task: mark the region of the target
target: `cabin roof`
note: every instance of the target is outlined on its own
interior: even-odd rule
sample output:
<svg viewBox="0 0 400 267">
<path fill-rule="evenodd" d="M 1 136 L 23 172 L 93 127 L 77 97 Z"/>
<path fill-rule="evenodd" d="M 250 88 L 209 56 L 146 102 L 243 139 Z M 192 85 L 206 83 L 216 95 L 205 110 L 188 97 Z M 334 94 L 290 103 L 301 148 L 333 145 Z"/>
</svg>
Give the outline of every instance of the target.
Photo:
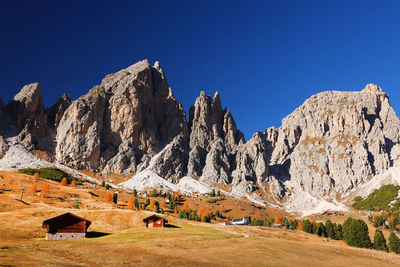
<svg viewBox="0 0 400 267">
<path fill-rule="evenodd" d="M 69 212 L 57 216 L 43 221 L 42 226 L 45 227 L 45 225 L 57 224 L 62 221 L 68 218 L 68 217 L 72 217 L 81 221 L 86 221 L 86 229 L 91 225 L 91 221 L 88 220 L 84 218 Z"/>
<path fill-rule="evenodd" d="M 143 218 L 143 222 L 145 222 L 153 218 L 161 219 L 165 221 L 167 224 L 168 222 L 168 220 L 167 219 L 156 214 L 154 214 L 150 216 L 144 219 Z"/>
</svg>

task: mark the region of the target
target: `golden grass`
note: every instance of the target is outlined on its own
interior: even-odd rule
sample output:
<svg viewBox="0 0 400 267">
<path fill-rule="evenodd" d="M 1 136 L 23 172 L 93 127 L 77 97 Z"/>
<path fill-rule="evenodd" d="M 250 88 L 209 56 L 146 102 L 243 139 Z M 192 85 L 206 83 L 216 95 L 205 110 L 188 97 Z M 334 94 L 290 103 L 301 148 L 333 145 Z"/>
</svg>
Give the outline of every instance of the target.
<svg viewBox="0 0 400 267">
<path fill-rule="evenodd" d="M 167 220 L 177 228 L 148 229 L 143 226 L 142 219 L 152 213 L 143 211 L 138 212 L 119 209 L 114 205 L 106 204 L 91 196 L 84 189 L 65 187 L 52 183 L 53 198 L 43 202 L 32 196 L 26 196 L 29 205 L 14 203 L 19 191 L 14 191 L 20 182 L 24 184 L 30 182 L 31 177 L 3 173 L 6 177 L 8 191 L 0 195 L 0 203 L 7 203 L 8 211 L 0 212 L 0 265 L 23 266 L 168 266 L 176 265 L 183 266 L 385 266 L 395 266 L 400 264 L 400 256 L 371 250 L 347 247 L 343 241 L 335 241 L 300 232 L 256 227 L 225 226 L 182 220 L 169 216 Z M 44 241 L 45 232 L 41 227 L 42 221 L 68 211 L 73 212 L 92 221 L 89 231 L 109 233 L 101 237 L 76 240 Z M 69 192 L 77 194 L 83 199 L 84 207 L 97 204 L 96 209 L 72 209 L 58 198 L 58 195 Z M 217 203 L 224 203 L 225 208 L 236 206 L 236 210 L 247 209 L 250 205 L 244 201 L 229 199 Z M 189 199 L 192 205 L 201 205 L 205 200 Z M 271 213 L 276 211 L 267 209 L 259 212 Z M 259 208 L 252 207 L 256 213 Z M 336 220 L 344 220 L 343 216 Z"/>
</svg>

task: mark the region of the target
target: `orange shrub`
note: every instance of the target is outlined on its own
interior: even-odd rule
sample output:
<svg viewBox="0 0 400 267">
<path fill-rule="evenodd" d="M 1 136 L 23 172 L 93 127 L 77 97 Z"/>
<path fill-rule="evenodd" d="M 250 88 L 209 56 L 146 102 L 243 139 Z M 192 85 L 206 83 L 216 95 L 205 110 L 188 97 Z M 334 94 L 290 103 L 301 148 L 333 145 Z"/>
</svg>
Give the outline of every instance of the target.
<svg viewBox="0 0 400 267">
<path fill-rule="evenodd" d="M 175 206 L 174 214 L 178 214 L 178 208 L 179 207 Z"/>
<path fill-rule="evenodd" d="M 303 228 L 303 221 L 300 221 L 297 228 L 298 230 L 302 230 Z"/>
<path fill-rule="evenodd" d="M 161 207 L 166 207 L 166 203 L 164 199 L 161 201 Z"/>
<path fill-rule="evenodd" d="M 190 211 L 189 205 L 187 201 L 185 201 L 183 206 L 182 209 L 184 211 Z"/>
<path fill-rule="evenodd" d="M 61 182 L 61 185 L 66 186 L 67 186 L 68 182 L 66 178 L 64 177 Z"/>
<path fill-rule="evenodd" d="M 35 180 L 36 182 L 39 177 L 39 173 L 37 171 L 33 176 Z"/>
<path fill-rule="evenodd" d="M 128 207 L 127 206 L 128 210 L 133 210 L 134 208 L 134 197 L 132 196 L 129 198 Z"/>
<path fill-rule="evenodd" d="M 155 208 L 155 200 L 153 199 L 150 200 L 149 208 L 150 210 L 154 210 Z"/>
<path fill-rule="evenodd" d="M 282 224 L 281 218 L 279 216 L 275 216 L 274 220 L 274 224 Z"/>
<path fill-rule="evenodd" d="M 45 198 L 45 197 L 49 196 L 50 192 L 50 187 L 48 183 L 46 183 L 42 185 L 41 192 L 41 196 Z"/>
<path fill-rule="evenodd" d="M 112 200 L 112 194 L 109 190 L 109 193 L 108 191 L 105 197 L 105 201 L 107 202 L 111 202 Z"/>
<path fill-rule="evenodd" d="M 72 180 L 71 185 L 72 187 L 76 187 L 77 185 L 75 181 L 76 180 Z"/>
</svg>

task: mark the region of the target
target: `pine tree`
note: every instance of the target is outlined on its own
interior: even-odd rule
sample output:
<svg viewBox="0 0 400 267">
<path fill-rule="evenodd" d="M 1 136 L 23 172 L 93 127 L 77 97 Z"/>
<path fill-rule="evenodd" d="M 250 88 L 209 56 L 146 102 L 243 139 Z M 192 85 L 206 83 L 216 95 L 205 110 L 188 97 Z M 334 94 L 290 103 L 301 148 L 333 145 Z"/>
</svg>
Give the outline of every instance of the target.
<svg viewBox="0 0 400 267">
<path fill-rule="evenodd" d="M 307 233 L 313 233 L 313 227 L 312 223 L 308 220 L 305 220 L 303 223 L 303 225 L 302 230 Z"/>
<path fill-rule="evenodd" d="M 101 187 L 105 187 L 105 181 L 103 180 L 101 184 Z"/>
<path fill-rule="evenodd" d="M 327 236 L 332 239 L 335 239 L 335 235 L 334 226 L 330 220 L 327 220 L 325 224 Z"/>
<path fill-rule="evenodd" d="M 362 220 L 359 219 L 357 220 L 350 218 L 344 222 L 343 229 L 344 235 L 344 239 L 348 245 L 357 247 L 366 248 L 371 248 L 372 244 L 369 236 L 368 227 L 366 223 Z"/>
<path fill-rule="evenodd" d="M 343 240 L 343 229 L 341 224 L 339 224 L 337 225 L 336 240 Z"/>
<path fill-rule="evenodd" d="M 157 196 L 157 190 L 154 188 L 153 187 L 151 194 L 154 198 L 155 197 Z"/>
<path fill-rule="evenodd" d="M 350 227 L 351 223 L 355 220 L 351 217 L 350 217 L 344 221 L 343 226 L 343 240 L 347 242 L 350 238 Z"/>
<path fill-rule="evenodd" d="M 375 250 L 379 250 L 388 252 L 388 248 L 386 242 L 386 240 L 381 230 L 380 229 L 376 229 L 374 237 L 374 248 Z"/>
<path fill-rule="evenodd" d="M 137 198 L 135 196 L 134 203 L 135 209 L 138 209 L 139 207 L 139 203 Z"/>
<path fill-rule="evenodd" d="M 133 189 L 133 196 L 136 197 L 137 197 L 137 195 L 138 193 L 136 189 Z"/>
<path fill-rule="evenodd" d="M 392 231 L 390 234 L 388 241 L 389 241 L 389 246 L 390 252 L 393 252 L 397 254 L 400 254 L 400 240 L 394 232 Z"/>
<path fill-rule="evenodd" d="M 113 203 L 117 204 L 118 196 L 118 194 L 116 193 L 114 193 L 112 199 Z"/>
<path fill-rule="evenodd" d="M 315 233 L 319 236 L 323 237 L 327 237 L 327 234 L 325 225 L 321 222 L 317 223 L 317 224 Z"/>
<path fill-rule="evenodd" d="M 68 182 L 66 178 L 64 178 L 66 177 L 62 178 L 61 185 L 66 186 L 67 186 Z"/>
<path fill-rule="evenodd" d="M 215 197 L 215 191 L 213 188 L 210 194 L 211 197 Z"/>
</svg>

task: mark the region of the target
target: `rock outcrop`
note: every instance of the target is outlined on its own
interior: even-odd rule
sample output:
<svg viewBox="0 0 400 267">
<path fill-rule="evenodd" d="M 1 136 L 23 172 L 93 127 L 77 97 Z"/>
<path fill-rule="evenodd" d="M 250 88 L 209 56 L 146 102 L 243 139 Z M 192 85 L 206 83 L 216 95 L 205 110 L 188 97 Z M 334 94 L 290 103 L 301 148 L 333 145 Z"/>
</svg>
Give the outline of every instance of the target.
<svg viewBox="0 0 400 267">
<path fill-rule="evenodd" d="M 228 109 L 222 109 L 222 106 L 219 93 L 217 91 L 212 99 L 202 91 L 200 95 L 196 100 L 195 105 L 190 108 L 189 119 L 190 138 L 189 142 L 190 154 L 189 152 L 188 172 L 189 176 L 198 177 L 202 176 L 202 181 L 207 182 L 214 182 L 227 184 L 230 180 L 231 166 L 230 159 L 235 152 L 237 147 L 245 142 L 243 134 L 237 128 L 233 117 Z M 222 175 L 210 178 L 216 173 L 220 173 Z M 211 155 L 207 155 L 210 151 Z"/>
<path fill-rule="evenodd" d="M 166 145 L 173 141 L 175 137 L 181 135 L 185 141 L 188 137 L 188 132 L 185 112 L 179 102 L 175 99 L 158 62 L 153 67 L 146 61 L 142 61 L 116 73 L 106 76 L 100 85 L 94 87 L 85 95 L 73 102 L 65 112 L 59 124 L 57 131 L 56 159 L 65 164 L 80 169 L 88 169 L 115 173 L 134 172 L 148 166 L 151 158 L 155 155 Z M 167 173 L 172 176 L 178 174 L 173 170 Z"/>
<path fill-rule="evenodd" d="M 7 106 L 6 110 L 19 130 L 18 141 L 22 143 L 28 150 L 39 149 L 42 138 L 46 137 L 48 133 L 47 130 L 47 123 L 48 121 L 46 112 L 45 112 L 43 103 L 40 84 L 36 83 L 32 83 L 23 87 L 21 90 Z"/>
<path fill-rule="evenodd" d="M 369 85 L 360 92 L 324 92 L 313 96 L 291 114 L 282 121 L 282 125 L 279 129 L 271 128 L 264 133 L 265 141 L 259 141 L 260 135 L 253 137 L 245 146 L 255 142 L 264 144 L 270 148 L 265 150 L 263 159 L 271 170 L 270 175 L 282 183 L 288 180 L 296 187 L 307 192 L 316 197 L 322 197 L 331 193 L 344 193 L 369 180 L 374 176 L 385 171 L 393 164 L 393 160 L 390 156 L 392 147 L 400 142 L 400 122 L 390 104 L 388 95 L 382 92 L 381 88 L 375 85 Z M 237 169 L 234 173 L 236 183 L 245 178 L 237 179 Z M 245 164 L 237 163 L 239 168 Z M 249 177 L 258 177 L 254 173 Z M 249 170 L 256 170 L 253 165 Z M 278 199 L 282 194 L 275 195 Z M 255 156 L 249 157 L 254 160 Z"/>
</svg>

